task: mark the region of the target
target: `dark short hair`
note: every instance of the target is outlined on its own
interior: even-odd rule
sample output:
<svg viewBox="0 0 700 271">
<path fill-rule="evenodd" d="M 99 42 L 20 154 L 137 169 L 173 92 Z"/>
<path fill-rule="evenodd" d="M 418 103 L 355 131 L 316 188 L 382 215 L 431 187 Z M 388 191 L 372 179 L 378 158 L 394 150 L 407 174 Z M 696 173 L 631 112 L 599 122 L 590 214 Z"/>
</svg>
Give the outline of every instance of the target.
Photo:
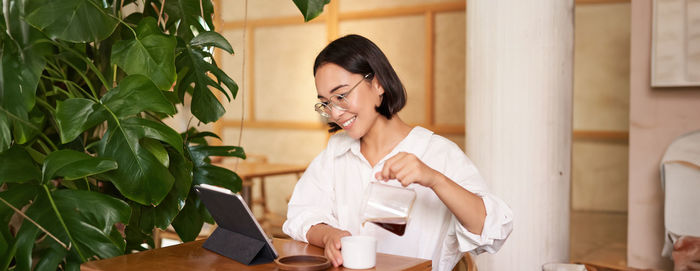
<svg viewBox="0 0 700 271">
<path fill-rule="evenodd" d="M 381 104 L 375 108 L 378 113 L 387 118 L 391 119 L 393 115 L 399 112 L 406 104 L 406 92 L 404 87 L 384 53 L 370 40 L 359 35 L 351 34 L 335 40 L 326 46 L 318 55 L 315 60 L 313 70 L 315 76 L 318 68 L 323 65 L 328 63 L 332 63 L 337 65 L 352 73 L 364 75 L 370 74 L 372 75 L 367 79 L 372 80 L 376 75 L 379 83 L 383 87 L 384 92 Z M 328 126 L 331 126 L 330 133 L 342 129 L 336 124 L 331 122 Z"/>
</svg>

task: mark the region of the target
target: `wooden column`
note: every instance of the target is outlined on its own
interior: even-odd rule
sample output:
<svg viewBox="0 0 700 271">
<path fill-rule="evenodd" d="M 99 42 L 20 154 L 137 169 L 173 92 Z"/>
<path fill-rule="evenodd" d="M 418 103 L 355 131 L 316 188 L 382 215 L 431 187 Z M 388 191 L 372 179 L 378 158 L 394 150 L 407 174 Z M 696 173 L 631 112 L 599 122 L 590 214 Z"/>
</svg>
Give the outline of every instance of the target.
<svg viewBox="0 0 700 271">
<path fill-rule="evenodd" d="M 569 262 L 569 234 L 572 120 L 574 0 L 545 0 L 536 2 L 513 0 L 468 0 L 467 5 L 467 52 L 466 143 L 467 153 L 476 164 L 495 194 L 507 202 L 514 212 L 514 230 L 505 245 L 495 254 L 482 254 L 476 258 L 480 270 L 541 270 L 542 264 L 550 262 Z"/>
</svg>

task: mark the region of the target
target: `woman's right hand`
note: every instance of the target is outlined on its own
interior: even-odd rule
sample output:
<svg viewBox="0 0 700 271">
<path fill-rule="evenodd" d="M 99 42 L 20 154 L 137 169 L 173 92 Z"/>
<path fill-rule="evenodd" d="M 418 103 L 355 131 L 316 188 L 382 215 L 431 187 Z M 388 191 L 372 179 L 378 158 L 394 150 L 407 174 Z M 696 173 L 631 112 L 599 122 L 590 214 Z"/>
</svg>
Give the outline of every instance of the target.
<svg viewBox="0 0 700 271">
<path fill-rule="evenodd" d="M 311 227 L 307 233 L 307 239 L 310 244 L 324 248 L 325 257 L 329 259 L 335 268 L 343 264 L 343 260 L 340 252 L 341 246 L 340 238 L 347 236 L 351 236 L 351 233 L 347 231 L 338 229 L 324 223 L 320 223 Z"/>
<path fill-rule="evenodd" d="M 325 256 L 330 260 L 334 267 L 340 266 L 343 262 L 342 255 L 340 251 L 341 247 L 340 238 L 347 236 L 351 236 L 350 232 L 333 228 L 324 235 L 323 239 Z"/>
</svg>

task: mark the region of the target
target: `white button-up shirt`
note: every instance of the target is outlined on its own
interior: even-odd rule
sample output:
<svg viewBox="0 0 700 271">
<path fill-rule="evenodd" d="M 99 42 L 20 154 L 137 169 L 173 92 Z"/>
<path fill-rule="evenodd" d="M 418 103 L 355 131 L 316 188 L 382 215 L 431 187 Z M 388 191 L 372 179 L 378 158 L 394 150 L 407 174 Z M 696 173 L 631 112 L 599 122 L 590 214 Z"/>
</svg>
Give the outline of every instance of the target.
<svg viewBox="0 0 700 271">
<path fill-rule="evenodd" d="M 313 225 L 324 223 L 336 228 L 349 231 L 353 235 L 367 235 L 377 237 L 377 252 L 432 260 L 433 270 L 451 270 L 465 252 L 481 253 L 486 252 L 494 253 L 500 248 L 512 230 L 512 211 L 503 201 L 491 195 L 484 181 L 475 166 L 458 146 L 449 140 L 421 127 L 415 127 L 392 151 L 373 167 L 369 163 L 360 152 L 360 141 L 341 133 L 331 136 L 326 149 L 313 160 L 297 184 L 288 206 L 287 220 L 283 226 L 283 231 L 296 240 L 307 242 L 306 233 Z M 431 189 L 417 184 L 409 185 L 417 194 L 404 235 L 398 236 L 371 223 L 362 224 L 360 208 L 364 192 L 370 182 L 377 181 L 374 176 L 376 172 L 381 171 L 385 161 L 400 152 L 412 153 L 428 166 L 440 172 L 456 183 L 483 199 L 487 214 L 481 235 L 469 232 L 457 219 Z M 397 181 L 393 180 L 389 184 L 400 186 Z"/>
</svg>

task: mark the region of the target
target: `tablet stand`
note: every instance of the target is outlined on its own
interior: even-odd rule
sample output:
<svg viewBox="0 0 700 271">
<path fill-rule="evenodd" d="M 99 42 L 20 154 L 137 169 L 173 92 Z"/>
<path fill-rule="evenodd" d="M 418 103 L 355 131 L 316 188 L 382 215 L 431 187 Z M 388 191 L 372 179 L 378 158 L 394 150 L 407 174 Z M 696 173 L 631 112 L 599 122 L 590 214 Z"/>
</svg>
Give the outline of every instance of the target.
<svg viewBox="0 0 700 271">
<path fill-rule="evenodd" d="M 218 227 L 211 235 L 203 245 L 203 247 L 217 253 L 247 265 L 253 265 L 267 263 L 274 261 L 274 257 L 270 251 L 266 242 L 231 231 L 225 229 L 221 227 Z"/>
</svg>

